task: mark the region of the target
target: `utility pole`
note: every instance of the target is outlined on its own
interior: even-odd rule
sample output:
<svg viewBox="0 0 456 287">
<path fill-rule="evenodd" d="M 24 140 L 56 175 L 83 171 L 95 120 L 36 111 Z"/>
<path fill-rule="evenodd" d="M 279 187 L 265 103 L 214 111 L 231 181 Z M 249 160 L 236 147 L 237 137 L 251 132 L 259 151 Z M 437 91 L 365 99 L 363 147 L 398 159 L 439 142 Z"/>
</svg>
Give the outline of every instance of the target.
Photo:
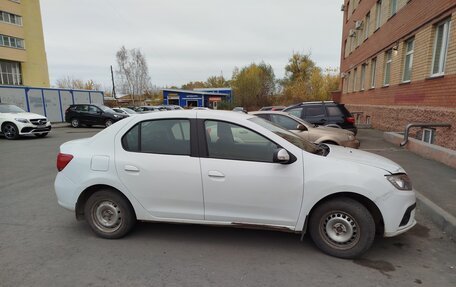
<svg viewBox="0 0 456 287">
<path fill-rule="evenodd" d="M 111 71 L 112 85 L 112 96 L 116 99 L 117 99 L 116 94 L 115 86 L 114 77 L 112 65 L 110 67 Z"/>
</svg>

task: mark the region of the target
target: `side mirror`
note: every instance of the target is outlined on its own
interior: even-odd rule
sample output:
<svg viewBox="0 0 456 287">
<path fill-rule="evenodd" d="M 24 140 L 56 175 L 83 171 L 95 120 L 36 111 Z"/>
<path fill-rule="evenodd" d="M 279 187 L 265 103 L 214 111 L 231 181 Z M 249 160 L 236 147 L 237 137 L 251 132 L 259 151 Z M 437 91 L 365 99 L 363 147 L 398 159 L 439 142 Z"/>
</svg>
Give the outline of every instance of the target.
<svg viewBox="0 0 456 287">
<path fill-rule="evenodd" d="M 290 156 L 288 152 L 284 149 L 282 148 L 275 150 L 273 157 L 273 162 L 284 164 L 290 163 Z"/>
<path fill-rule="evenodd" d="M 297 130 L 303 131 L 307 131 L 307 130 L 306 126 L 302 124 L 298 124 L 297 126 Z"/>
</svg>

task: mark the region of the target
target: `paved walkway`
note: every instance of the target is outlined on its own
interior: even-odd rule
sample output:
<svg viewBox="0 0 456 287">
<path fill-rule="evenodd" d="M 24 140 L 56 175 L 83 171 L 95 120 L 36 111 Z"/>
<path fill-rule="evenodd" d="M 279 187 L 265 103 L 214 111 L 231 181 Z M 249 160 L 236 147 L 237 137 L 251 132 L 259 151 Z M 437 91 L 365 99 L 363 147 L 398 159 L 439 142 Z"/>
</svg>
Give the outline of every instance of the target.
<svg viewBox="0 0 456 287">
<path fill-rule="evenodd" d="M 395 161 L 403 167 L 411 178 L 413 186 L 418 193 L 417 198 L 423 202 L 434 212 L 444 211 L 443 214 L 447 213 L 451 215 L 449 219 L 447 218 L 450 222 L 456 218 L 456 170 L 438 162 L 423 158 L 418 155 L 398 146 L 392 144 L 383 140 L 383 132 L 372 129 L 360 129 L 357 136 L 361 143 L 360 149 L 375 153 Z M 436 220 L 444 220 L 441 218 Z M 452 227 L 454 231 L 456 227 Z"/>
</svg>

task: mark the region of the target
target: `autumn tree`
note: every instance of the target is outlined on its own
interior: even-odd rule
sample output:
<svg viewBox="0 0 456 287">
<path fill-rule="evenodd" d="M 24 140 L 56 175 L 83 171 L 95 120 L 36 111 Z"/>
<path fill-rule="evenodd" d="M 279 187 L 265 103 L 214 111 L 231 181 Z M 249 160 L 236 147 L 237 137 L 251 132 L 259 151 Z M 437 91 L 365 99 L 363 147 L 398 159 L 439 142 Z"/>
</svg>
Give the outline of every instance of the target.
<svg viewBox="0 0 456 287">
<path fill-rule="evenodd" d="M 142 95 L 150 88 L 151 84 L 147 62 L 144 54 L 138 49 L 132 49 L 128 50 L 123 45 L 116 54 L 118 69 L 116 72 L 120 85 L 120 89 L 123 93 L 131 96 L 133 105 L 135 102 L 135 98 Z"/>
<path fill-rule="evenodd" d="M 212 76 L 208 78 L 205 82 L 200 81 L 190 82 L 186 84 L 182 85 L 181 89 L 190 90 L 201 88 L 221 88 L 228 87 L 230 86 L 230 82 L 223 77 L 223 75 L 219 75 L 221 76 Z"/>
<path fill-rule="evenodd" d="M 234 95 L 235 105 L 242 106 L 248 108 L 256 108 L 262 106 L 269 105 L 271 102 L 271 96 L 273 96 L 276 87 L 275 76 L 271 66 L 263 62 L 259 64 L 253 63 L 250 65 L 241 69 L 235 69 L 232 76 L 231 85 Z"/>
<path fill-rule="evenodd" d="M 59 79 L 57 79 L 55 84 L 57 88 L 75 89 L 92 90 L 101 90 L 101 84 L 98 83 L 92 80 L 92 79 L 85 81 L 84 80 L 75 78 L 71 76 L 66 76 Z"/>
</svg>

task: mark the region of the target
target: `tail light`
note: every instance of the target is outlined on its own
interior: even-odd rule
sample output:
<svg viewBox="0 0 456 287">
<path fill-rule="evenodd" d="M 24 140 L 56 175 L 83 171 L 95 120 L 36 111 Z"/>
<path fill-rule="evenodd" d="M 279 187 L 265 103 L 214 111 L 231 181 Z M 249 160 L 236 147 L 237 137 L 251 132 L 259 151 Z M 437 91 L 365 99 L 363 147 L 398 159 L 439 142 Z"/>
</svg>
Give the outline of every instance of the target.
<svg viewBox="0 0 456 287">
<path fill-rule="evenodd" d="M 59 153 L 57 157 L 57 161 L 56 165 L 59 172 L 62 171 L 73 158 L 73 155 L 67 154 Z"/>
<path fill-rule="evenodd" d="M 353 117 L 348 117 L 344 120 L 348 123 L 353 124 L 355 123 L 355 118 Z"/>
</svg>

